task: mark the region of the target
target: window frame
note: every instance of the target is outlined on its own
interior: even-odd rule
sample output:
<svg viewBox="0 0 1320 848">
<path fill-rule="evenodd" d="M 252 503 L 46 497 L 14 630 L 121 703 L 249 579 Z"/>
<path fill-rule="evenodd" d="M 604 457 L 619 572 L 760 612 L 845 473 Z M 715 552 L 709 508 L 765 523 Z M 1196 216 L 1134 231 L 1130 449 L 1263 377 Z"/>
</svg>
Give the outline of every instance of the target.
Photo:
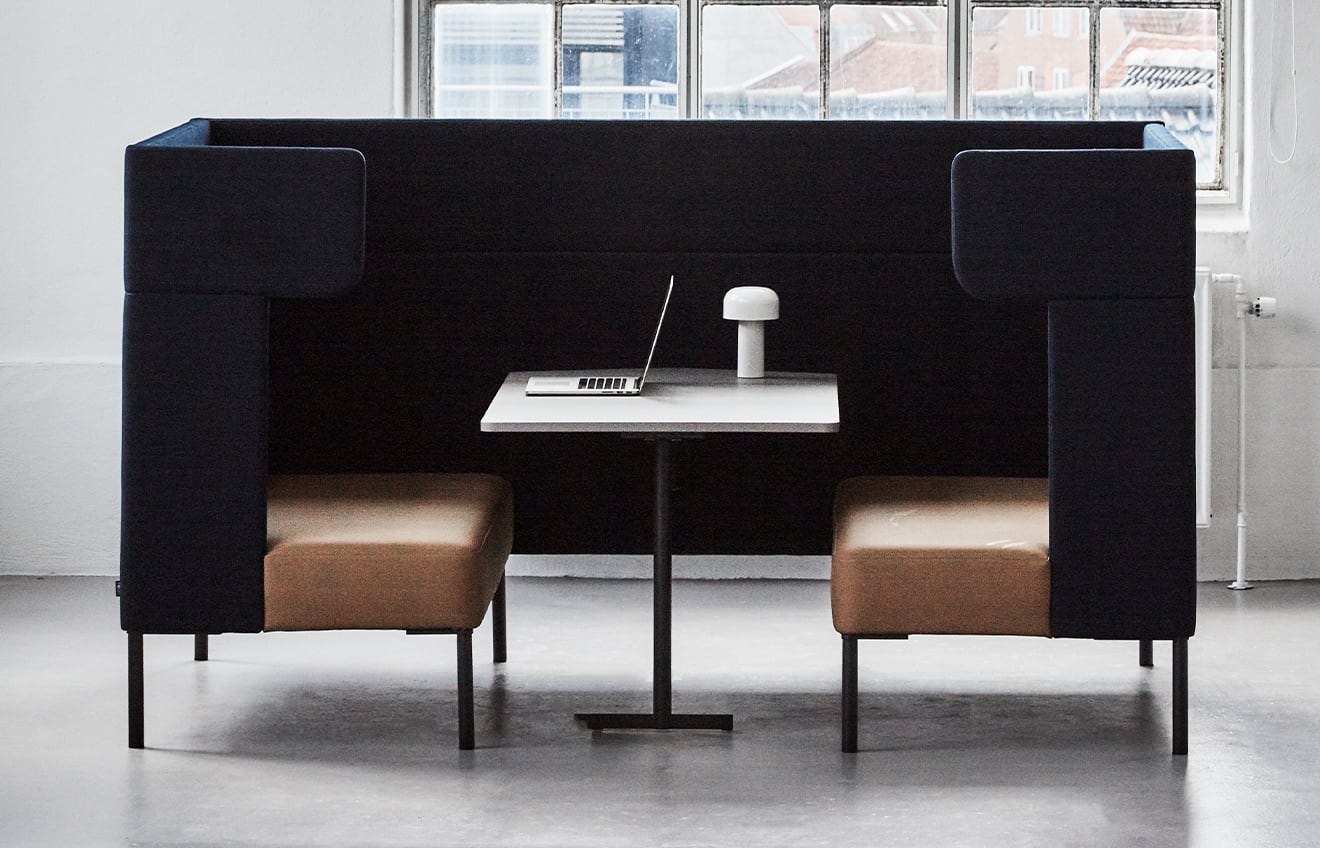
<svg viewBox="0 0 1320 848">
<path fill-rule="evenodd" d="M 1197 198 L 1199 207 L 1216 212 L 1231 209 L 1240 211 L 1244 193 L 1242 163 L 1244 113 L 1243 82 L 1244 77 L 1243 34 L 1242 24 L 1244 0 L 947 0 L 950 20 L 950 54 L 949 63 L 950 95 L 957 105 L 948 112 L 961 120 L 969 115 L 971 98 L 970 75 L 963 72 L 971 63 L 972 14 L 975 8 L 1073 7 L 1086 9 L 1086 24 L 1089 30 L 1089 52 L 1094 58 L 1099 50 L 1100 11 L 1107 8 L 1176 9 L 1217 11 L 1219 57 L 1215 107 L 1219 122 L 1218 145 L 1219 183 L 1197 188 Z M 1091 92 L 1089 114 L 1093 120 L 1098 111 L 1098 86 L 1093 78 L 1087 82 Z M 944 5 L 940 0 L 909 0 L 916 5 Z M 955 28 L 968 36 L 956 45 L 954 35 Z M 956 8 L 959 20 L 956 28 L 952 22 Z"/>
<path fill-rule="evenodd" d="M 968 0 L 898 0 L 870 3 L 865 0 L 397 0 L 401 22 L 396 45 L 403 88 L 411 89 L 401 96 L 400 114 L 430 117 L 433 58 L 430 54 L 431 8 L 442 2 L 536 3 L 554 6 L 552 119 L 560 118 L 562 107 L 562 57 L 561 26 L 563 6 L 583 2 L 610 5 L 677 5 L 679 18 L 678 74 L 680 119 L 701 119 L 701 65 L 699 51 L 701 11 L 708 5 L 802 5 L 820 8 L 820 118 L 827 118 L 829 99 L 829 13 L 834 5 L 891 5 L 938 7 L 946 9 L 948 101 L 945 114 L 958 121 L 971 114 L 972 13 L 979 8 L 1040 8 L 1043 26 L 1044 11 L 1063 7 L 1080 10 L 1078 28 L 1087 27 L 1090 56 L 1096 57 L 1102 8 L 1129 8 L 1207 10 L 1217 12 L 1219 57 L 1215 107 L 1219 122 L 1218 143 L 1219 184 L 1198 188 L 1198 203 L 1208 209 L 1240 207 L 1243 194 L 1244 67 L 1243 42 L 1244 0 Z M 1091 93 L 1088 111 L 1092 118 L 1098 113 L 1098 84 L 1093 73 L 1087 83 Z"/>
</svg>

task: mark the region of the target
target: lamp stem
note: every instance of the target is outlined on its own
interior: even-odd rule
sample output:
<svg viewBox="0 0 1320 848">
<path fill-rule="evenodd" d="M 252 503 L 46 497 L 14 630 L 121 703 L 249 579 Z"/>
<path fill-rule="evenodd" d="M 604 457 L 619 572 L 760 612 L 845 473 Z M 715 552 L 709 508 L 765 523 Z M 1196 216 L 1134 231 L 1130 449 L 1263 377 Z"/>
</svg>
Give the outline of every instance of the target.
<svg viewBox="0 0 1320 848">
<path fill-rule="evenodd" d="M 737 373 L 739 378 L 764 378 L 765 321 L 743 320 L 738 322 L 738 342 Z"/>
</svg>

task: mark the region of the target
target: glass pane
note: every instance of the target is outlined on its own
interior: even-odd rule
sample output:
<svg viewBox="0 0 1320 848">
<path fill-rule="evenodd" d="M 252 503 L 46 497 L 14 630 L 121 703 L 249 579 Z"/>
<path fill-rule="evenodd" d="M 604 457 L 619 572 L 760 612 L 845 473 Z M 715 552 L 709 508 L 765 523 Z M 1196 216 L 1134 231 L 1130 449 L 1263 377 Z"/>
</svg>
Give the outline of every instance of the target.
<svg viewBox="0 0 1320 848">
<path fill-rule="evenodd" d="M 702 12 L 702 115 L 709 118 L 739 118 L 808 119 L 820 116 L 819 12 L 816 6 L 707 5 Z"/>
<path fill-rule="evenodd" d="M 1079 39 L 1073 26 L 1044 26 L 1041 7 L 981 7 L 973 10 L 971 93 L 973 118 L 982 119 L 1079 120 L 1089 118 L 1088 101 L 1090 71 L 1089 40 Z M 1065 11 L 1072 15 L 1076 10 L 1050 10 Z"/>
<path fill-rule="evenodd" d="M 549 5 L 497 4 L 445 4 L 436 5 L 433 20 L 434 61 L 432 114 L 438 117 L 549 117 L 552 112 L 553 12 Z"/>
<path fill-rule="evenodd" d="M 856 119 L 937 119 L 947 117 L 947 37 L 945 8 L 901 6 L 834 5 L 830 11 L 830 88 L 828 117 Z"/>
<path fill-rule="evenodd" d="M 565 5 L 562 20 L 562 116 L 580 118 L 678 118 L 678 9 L 677 5 L 649 6 L 579 5 Z"/>
<path fill-rule="evenodd" d="M 1196 152 L 1198 184 L 1218 184 L 1219 129 L 1216 96 L 1219 83 L 1217 14 L 1207 10 L 1141 9 L 1107 9 L 1100 14 L 1100 89 L 1099 115 L 1100 119 L 1162 121 L 1184 145 Z"/>
</svg>

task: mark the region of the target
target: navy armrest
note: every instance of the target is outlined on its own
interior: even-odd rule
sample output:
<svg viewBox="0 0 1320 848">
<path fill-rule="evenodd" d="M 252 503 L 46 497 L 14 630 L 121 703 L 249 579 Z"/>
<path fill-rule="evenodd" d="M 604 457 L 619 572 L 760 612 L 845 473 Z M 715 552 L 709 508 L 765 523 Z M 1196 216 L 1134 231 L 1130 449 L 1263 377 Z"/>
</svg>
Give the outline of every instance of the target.
<svg viewBox="0 0 1320 848">
<path fill-rule="evenodd" d="M 168 135 L 127 148 L 125 159 L 125 287 L 128 292 L 182 292 L 202 294 L 256 294 L 271 297 L 330 297 L 351 292 L 361 282 L 365 239 L 365 159 L 360 151 L 346 148 L 273 148 L 170 144 Z M 179 138 L 190 143 L 198 138 L 197 131 L 185 135 L 180 127 Z"/>
<path fill-rule="evenodd" d="M 986 300 L 1047 301 L 1048 323 L 1051 633 L 1056 636 L 1164 639 L 1191 636 L 1195 622 L 1193 281 L 1195 261 L 1194 157 L 1161 128 L 1147 128 L 1144 150 L 967 151 L 955 158 L 951 171 L 953 259 L 958 282 L 972 295 Z"/>
<path fill-rule="evenodd" d="M 987 300 L 1011 299 L 1052 300 L 1084 298 L 1154 298 L 1190 296 L 1194 278 L 1187 260 L 1195 254 L 1195 169 L 1193 152 L 1180 146 L 1176 149 L 964 151 L 954 158 L 951 175 L 954 268 L 961 285 L 972 295 Z M 1148 133 L 1148 144 L 1160 143 L 1161 135 Z"/>
<path fill-rule="evenodd" d="M 151 633 L 210 633 L 259 631 L 263 621 L 263 570 L 266 523 L 268 352 L 268 300 L 254 295 L 128 294 L 124 300 L 120 569 L 122 626 L 126 630 Z"/>
<path fill-rule="evenodd" d="M 268 299 L 332 297 L 351 293 L 362 281 L 365 238 L 365 159 L 357 149 L 212 146 L 211 122 L 197 119 L 125 150 L 125 227 L 121 551 L 121 625 L 135 632 L 219 632 L 260 630 L 263 624 L 269 372 Z"/>
</svg>

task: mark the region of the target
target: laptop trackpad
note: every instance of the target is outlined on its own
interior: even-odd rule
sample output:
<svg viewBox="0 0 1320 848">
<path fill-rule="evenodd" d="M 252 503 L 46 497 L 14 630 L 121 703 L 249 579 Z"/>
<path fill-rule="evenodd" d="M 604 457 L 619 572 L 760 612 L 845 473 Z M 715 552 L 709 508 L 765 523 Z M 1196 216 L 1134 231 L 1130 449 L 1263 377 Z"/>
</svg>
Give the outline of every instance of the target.
<svg viewBox="0 0 1320 848">
<path fill-rule="evenodd" d="M 548 392 L 555 392 L 572 391 L 578 389 L 579 378 L 575 377 L 537 377 L 529 379 L 527 386 L 527 391 Z"/>
</svg>

